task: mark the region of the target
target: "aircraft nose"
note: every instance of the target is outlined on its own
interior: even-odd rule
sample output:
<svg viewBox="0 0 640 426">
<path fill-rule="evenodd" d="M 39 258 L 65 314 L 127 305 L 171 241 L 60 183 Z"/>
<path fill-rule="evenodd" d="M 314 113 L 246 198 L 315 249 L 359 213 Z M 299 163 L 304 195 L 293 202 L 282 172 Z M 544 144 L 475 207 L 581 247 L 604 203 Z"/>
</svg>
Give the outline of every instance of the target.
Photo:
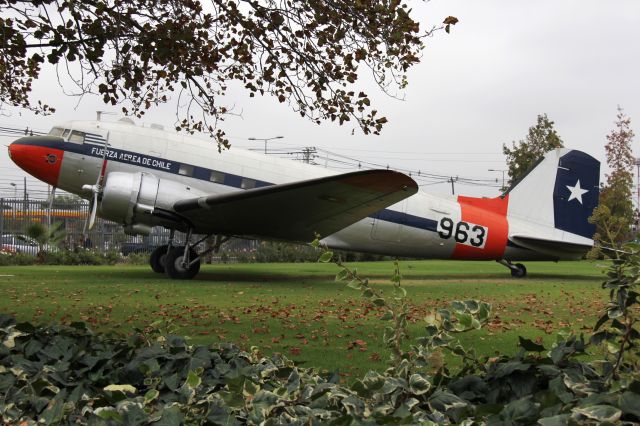
<svg viewBox="0 0 640 426">
<path fill-rule="evenodd" d="M 13 162 L 28 173 L 37 178 L 53 186 L 58 186 L 59 174 L 64 152 L 61 145 L 63 142 L 61 138 L 44 136 L 32 136 L 21 138 L 11 143 L 8 148 L 9 155 Z"/>
</svg>

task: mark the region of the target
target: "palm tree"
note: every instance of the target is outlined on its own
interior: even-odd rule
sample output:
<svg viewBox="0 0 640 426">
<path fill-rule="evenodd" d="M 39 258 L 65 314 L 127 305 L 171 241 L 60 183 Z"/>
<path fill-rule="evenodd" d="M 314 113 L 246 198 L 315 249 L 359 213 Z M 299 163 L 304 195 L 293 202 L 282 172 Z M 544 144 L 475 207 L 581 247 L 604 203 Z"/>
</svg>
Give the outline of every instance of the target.
<svg viewBox="0 0 640 426">
<path fill-rule="evenodd" d="M 38 251 L 37 256 L 40 262 L 44 262 L 44 255 L 47 248 L 54 247 L 59 247 L 62 242 L 63 242 L 67 232 L 63 228 L 62 230 L 63 222 L 56 222 L 49 227 L 39 222 L 33 222 L 26 228 L 26 236 L 17 237 L 25 241 L 28 241 L 27 237 L 38 244 Z"/>
</svg>

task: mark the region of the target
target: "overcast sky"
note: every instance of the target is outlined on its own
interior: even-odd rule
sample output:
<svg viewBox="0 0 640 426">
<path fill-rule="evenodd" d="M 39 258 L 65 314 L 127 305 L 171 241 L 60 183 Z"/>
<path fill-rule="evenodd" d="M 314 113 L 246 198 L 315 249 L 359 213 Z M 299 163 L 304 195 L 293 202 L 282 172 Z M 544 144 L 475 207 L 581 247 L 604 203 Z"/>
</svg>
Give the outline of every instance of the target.
<svg viewBox="0 0 640 426">
<path fill-rule="evenodd" d="M 269 144 L 274 148 L 313 146 L 352 157 L 395 167 L 470 178 L 500 178 L 500 174 L 486 169 L 506 169 L 501 144 L 523 138 L 539 113 L 547 113 L 567 147 L 581 149 L 604 162 L 605 136 L 612 130 L 618 104 L 630 115 L 636 136 L 634 151 L 640 155 L 637 145 L 640 135 L 640 0 L 510 0 L 433 0 L 429 2 L 413 2 L 415 16 L 425 28 L 440 22 L 449 14 L 461 19 L 449 35 L 441 31 L 427 41 L 422 62 L 410 72 L 409 84 L 402 102 L 367 88 L 377 109 L 390 120 L 380 136 L 351 135 L 353 125 L 338 126 L 328 122 L 319 126 L 306 121 L 272 98 L 250 99 L 241 90 L 230 93 L 243 117 L 230 117 L 223 125 L 234 146 L 260 148 L 263 144 L 247 141 L 249 137 L 285 136 Z M 95 110 L 110 110 L 96 98 L 86 97 L 76 107 L 77 99 L 64 98 L 51 73 L 36 85 L 34 99 L 45 99 L 57 108 L 57 113 L 49 118 L 16 113 L 0 117 L 0 126 L 29 126 L 37 130 L 48 130 L 53 123 L 70 119 L 95 119 Z M 4 148 L 0 155 L 0 194 L 7 194 L 9 180 L 20 181 L 21 172 L 13 168 Z M 143 122 L 171 125 L 175 119 L 173 107 L 161 107 L 148 113 Z M 497 188 L 456 185 L 456 193 L 490 196 L 498 195 Z M 422 187 L 426 191 L 444 194 L 451 192 L 450 184 L 441 183 Z M 0 143 L 7 144 L 12 140 L 2 136 Z"/>
</svg>

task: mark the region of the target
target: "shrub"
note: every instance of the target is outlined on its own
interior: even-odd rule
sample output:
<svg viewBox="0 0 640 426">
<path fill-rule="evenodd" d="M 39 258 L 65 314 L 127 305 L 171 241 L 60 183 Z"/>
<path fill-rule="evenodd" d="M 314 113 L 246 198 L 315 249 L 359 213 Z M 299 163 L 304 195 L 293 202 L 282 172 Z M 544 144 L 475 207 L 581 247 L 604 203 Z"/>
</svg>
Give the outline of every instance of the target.
<svg viewBox="0 0 640 426">
<path fill-rule="evenodd" d="M 36 263 L 37 259 L 35 256 L 27 254 L 19 253 L 13 253 L 4 251 L 0 251 L 0 266 L 21 265 L 32 265 Z"/>
<path fill-rule="evenodd" d="M 147 253 L 130 253 L 129 255 L 123 256 L 120 260 L 124 263 L 134 265 L 145 265 L 149 263 L 149 259 L 150 255 Z"/>
<path fill-rule="evenodd" d="M 104 252 L 82 249 L 76 250 L 65 250 L 42 252 L 37 256 L 25 254 L 11 254 L 0 252 L 0 266 L 7 266 L 11 265 L 15 266 L 28 265 L 39 263 L 47 265 L 112 265 L 121 260 L 120 254 L 116 251 L 110 251 Z"/>
</svg>

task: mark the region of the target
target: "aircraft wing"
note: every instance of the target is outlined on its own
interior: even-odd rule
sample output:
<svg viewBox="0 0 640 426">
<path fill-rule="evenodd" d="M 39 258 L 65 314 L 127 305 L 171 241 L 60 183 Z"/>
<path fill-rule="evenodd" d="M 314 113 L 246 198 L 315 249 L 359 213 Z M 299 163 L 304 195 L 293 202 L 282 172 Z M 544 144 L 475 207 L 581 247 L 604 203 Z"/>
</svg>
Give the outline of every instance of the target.
<svg viewBox="0 0 640 426">
<path fill-rule="evenodd" d="M 324 237 L 332 234 L 374 213 L 417 193 L 418 188 L 416 181 L 401 173 L 387 170 L 368 170 L 247 190 L 183 200 L 174 203 L 175 211 L 193 223 L 196 233 L 211 233 L 225 235 L 237 235 L 307 242 L 312 241 L 317 233 Z"/>
</svg>

